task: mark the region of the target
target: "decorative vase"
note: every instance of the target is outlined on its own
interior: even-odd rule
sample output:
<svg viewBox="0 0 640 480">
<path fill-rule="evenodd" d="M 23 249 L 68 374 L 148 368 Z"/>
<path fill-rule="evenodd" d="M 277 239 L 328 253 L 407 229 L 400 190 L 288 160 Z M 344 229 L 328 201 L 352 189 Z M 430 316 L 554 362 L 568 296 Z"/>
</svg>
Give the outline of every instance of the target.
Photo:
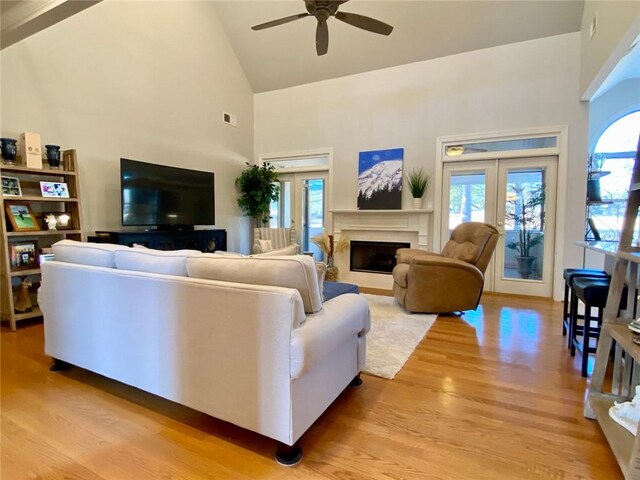
<svg viewBox="0 0 640 480">
<path fill-rule="evenodd" d="M 518 266 L 517 270 L 520 275 L 522 279 L 528 279 L 533 271 L 533 263 L 536 257 L 530 256 L 517 256 L 516 259 Z"/>
<path fill-rule="evenodd" d="M 59 169 L 61 164 L 60 151 L 60 146 L 56 145 L 45 145 L 47 159 L 50 168 L 55 169 Z"/>
<path fill-rule="evenodd" d="M 10 138 L 0 138 L 0 144 L 2 157 L 4 164 L 11 165 L 15 164 L 17 153 L 17 140 Z"/>
<path fill-rule="evenodd" d="M 419 198 L 413 198 L 412 201 L 412 208 L 418 210 L 422 208 L 422 199 L 421 197 Z"/>
<path fill-rule="evenodd" d="M 334 259 L 333 255 L 331 255 L 327 257 L 327 268 L 325 277 L 325 281 L 329 281 L 333 282 L 337 281 L 339 270 L 334 264 Z"/>
</svg>

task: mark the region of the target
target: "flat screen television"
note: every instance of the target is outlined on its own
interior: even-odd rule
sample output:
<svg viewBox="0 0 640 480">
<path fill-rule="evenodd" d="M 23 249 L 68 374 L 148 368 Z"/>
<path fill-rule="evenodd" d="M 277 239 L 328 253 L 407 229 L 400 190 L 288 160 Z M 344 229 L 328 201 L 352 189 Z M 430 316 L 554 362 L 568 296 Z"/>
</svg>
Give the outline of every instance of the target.
<svg viewBox="0 0 640 480">
<path fill-rule="evenodd" d="M 122 226 L 154 226 L 160 229 L 192 229 L 194 225 L 213 225 L 215 222 L 214 173 L 160 165 L 120 158 L 122 222 Z"/>
</svg>

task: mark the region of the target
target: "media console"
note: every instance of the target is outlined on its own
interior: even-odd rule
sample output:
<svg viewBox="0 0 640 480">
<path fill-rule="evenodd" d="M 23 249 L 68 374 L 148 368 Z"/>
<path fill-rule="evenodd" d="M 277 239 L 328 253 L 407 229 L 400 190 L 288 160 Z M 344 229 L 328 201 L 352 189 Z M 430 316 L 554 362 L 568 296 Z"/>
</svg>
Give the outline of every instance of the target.
<svg viewBox="0 0 640 480">
<path fill-rule="evenodd" d="M 122 231 L 118 232 L 114 231 L 96 232 L 96 235 L 87 237 L 89 242 L 100 243 L 110 243 L 131 246 L 134 244 L 139 244 L 149 248 L 161 250 L 171 250 L 188 249 L 199 250 L 203 252 L 213 252 L 217 250 L 227 250 L 227 234 L 226 230 L 220 229 L 212 229 L 210 230 L 172 231 L 148 231 L 128 232 Z"/>
</svg>

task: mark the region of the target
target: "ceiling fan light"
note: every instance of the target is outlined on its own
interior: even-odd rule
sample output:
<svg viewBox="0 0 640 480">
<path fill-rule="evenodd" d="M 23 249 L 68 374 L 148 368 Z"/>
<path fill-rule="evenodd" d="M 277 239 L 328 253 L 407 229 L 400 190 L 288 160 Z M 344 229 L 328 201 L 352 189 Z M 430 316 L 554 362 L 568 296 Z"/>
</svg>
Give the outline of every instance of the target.
<svg viewBox="0 0 640 480">
<path fill-rule="evenodd" d="M 445 155 L 448 156 L 458 156 L 463 154 L 464 152 L 464 146 L 462 145 L 454 145 L 450 146 L 447 146 L 445 151 Z"/>
</svg>

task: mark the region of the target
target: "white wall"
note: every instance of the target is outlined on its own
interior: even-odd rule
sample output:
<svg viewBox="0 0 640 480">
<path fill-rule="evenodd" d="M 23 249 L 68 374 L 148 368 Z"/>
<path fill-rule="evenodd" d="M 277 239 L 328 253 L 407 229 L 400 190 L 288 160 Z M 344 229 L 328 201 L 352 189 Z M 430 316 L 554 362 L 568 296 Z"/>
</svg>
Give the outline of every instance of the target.
<svg viewBox="0 0 640 480">
<path fill-rule="evenodd" d="M 580 96 L 589 100 L 633 42 L 640 33 L 640 1 L 634 0 L 587 0 L 585 4 L 581 29 L 581 55 Z M 597 11 L 597 26 L 594 36 L 590 39 L 590 26 Z"/>
<path fill-rule="evenodd" d="M 587 106 L 578 101 L 580 33 L 564 35 L 508 45 L 260 94 L 255 95 L 255 147 L 257 155 L 274 152 L 298 151 L 326 147 L 334 148 L 334 169 L 331 208 L 356 208 L 358 151 L 399 147 L 405 147 L 405 169 L 422 166 L 434 171 L 436 140 L 438 136 L 561 125 L 569 125 L 569 184 L 558 189 L 567 202 L 566 224 L 560 226 L 565 235 L 564 264 L 577 266 L 582 264 L 582 251 L 571 243 L 583 237 L 586 181 Z M 408 208 L 410 204 L 409 191 L 403 191 L 403 207 Z M 427 197 L 432 200 L 433 187 Z"/>
<path fill-rule="evenodd" d="M 2 69 L 2 136 L 17 136 L 22 130 L 41 133 L 43 143 L 53 143 L 78 150 L 86 231 L 120 228 L 119 157 L 216 172 L 216 228 L 228 229 L 230 249 L 248 251 L 249 223 L 236 205 L 237 194 L 233 182 L 253 153 L 253 92 L 222 29 L 212 2 L 141 2 L 105 1 L 67 20 L 3 50 L 0 57 Z M 239 117 L 237 129 L 221 122 L 223 109 Z"/>
</svg>

